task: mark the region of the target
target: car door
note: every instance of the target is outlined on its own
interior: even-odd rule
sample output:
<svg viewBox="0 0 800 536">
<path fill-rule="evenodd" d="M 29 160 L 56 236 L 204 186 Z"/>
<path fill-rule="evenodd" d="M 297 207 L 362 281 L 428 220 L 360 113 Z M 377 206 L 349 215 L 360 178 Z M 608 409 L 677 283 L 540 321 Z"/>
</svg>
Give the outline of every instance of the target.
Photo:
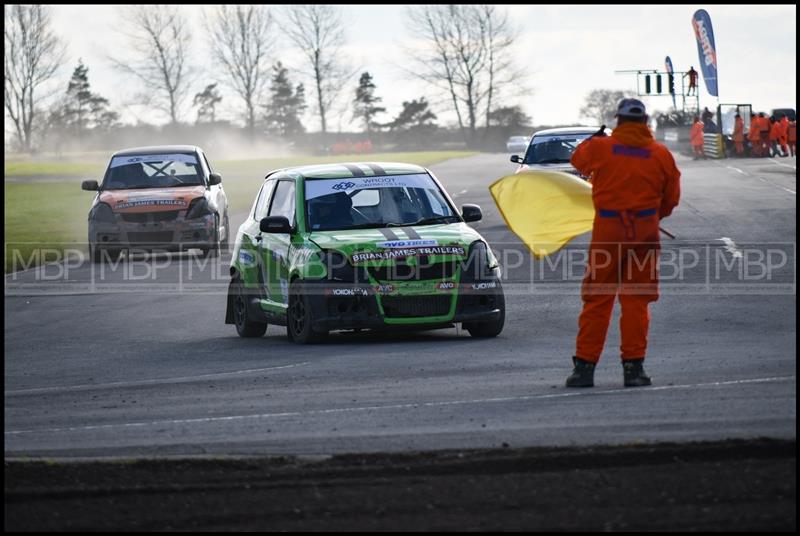
<svg viewBox="0 0 800 536">
<path fill-rule="evenodd" d="M 262 259 L 262 251 L 261 242 L 263 238 L 259 226 L 260 220 L 267 216 L 270 201 L 275 184 L 275 180 L 267 180 L 263 185 L 245 224 L 242 228 L 241 242 L 238 256 L 244 280 L 248 285 L 255 284 L 262 295 L 266 295 L 267 289 L 267 270 Z"/>
<path fill-rule="evenodd" d="M 288 304 L 288 286 L 289 268 L 288 257 L 292 239 L 288 233 L 261 233 L 260 251 L 260 258 L 266 271 L 265 277 L 268 305 L 285 309 Z M 294 180 L 288 179 L 286 180 L 277 180 L 269 207 L 268 216 L 283 216 L 287 218 L 292 226 L 295 227 L 295 209 L 296 205 Z"/>
<path fill-rule="evenodd" d="M 228 204 L 226 195 L 222 184 L 208 186 L 211 204 L 216 207 L 221 218 L 227 215 L 227 208 Z M 213 171 L 205 154 L 199 150 L 200 160 L 203 168 L 204 166 L 206 184 L 208 184 L 208 178 Z M 224 225 L 224 222 L 220 220 L 220 225 Z"/>
</svg>

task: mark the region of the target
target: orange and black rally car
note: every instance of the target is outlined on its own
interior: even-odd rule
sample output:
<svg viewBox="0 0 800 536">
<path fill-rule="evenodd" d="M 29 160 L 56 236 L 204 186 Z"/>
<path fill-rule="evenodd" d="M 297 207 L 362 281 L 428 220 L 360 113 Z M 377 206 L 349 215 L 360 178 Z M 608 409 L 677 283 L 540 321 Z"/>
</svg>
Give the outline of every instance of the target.
<svg viewBox="0 0 800 536">
<path fill-rule="evenodd" d="M 90 255 L 94 263 L 117 258 L 124 250 L 174 251 L 198 248 L 207 256 L 215 256 L 227 248 L 229 239 L 228 202 L 221 183 L 221 175 L 213 172 L 204 153 L 199 147 L 182 145 L 133 148 L 117 152 L 112 157 L 101 184 L 94 180 L 82 181 L 83 190 L 97 191 L 88 219 L 88 238 Z"/>
</svg>

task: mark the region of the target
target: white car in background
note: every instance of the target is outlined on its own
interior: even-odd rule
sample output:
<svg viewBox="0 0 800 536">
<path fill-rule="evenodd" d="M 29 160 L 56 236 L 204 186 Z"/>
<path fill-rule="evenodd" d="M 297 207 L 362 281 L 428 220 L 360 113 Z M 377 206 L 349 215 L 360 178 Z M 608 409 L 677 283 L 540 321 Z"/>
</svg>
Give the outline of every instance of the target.
<svg viewBox="0 0 800 536">
<path fill-rule="evenodd" d="M 599 130 L 599 126 L 578 126 L 544 130 L 534 133 L 522 159 L 516 154 L 511 156 L 510 161 L 519 164 L 516 173 L 528 170 L 560 171 L 580 175 L 570 163 L 573 152 L 578 145 Z M 611 135 L 611 129 L 606 128 L 606 134 Z"/>
<path fill-rule="evenodd" d="M 529 139 L 525 136 L 511 136 L 506 143 L 508 153 L 523 152 L 528 148 Z"/>
</svg>

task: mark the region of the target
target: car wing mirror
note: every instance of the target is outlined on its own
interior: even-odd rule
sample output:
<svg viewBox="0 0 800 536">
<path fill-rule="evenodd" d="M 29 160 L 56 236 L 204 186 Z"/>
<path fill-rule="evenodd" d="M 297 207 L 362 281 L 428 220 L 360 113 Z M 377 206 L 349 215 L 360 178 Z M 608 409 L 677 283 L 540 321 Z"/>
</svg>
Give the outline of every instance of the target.
<svg viewBox="0 0 800 536">
<path fill-rule="evenodd" d="M 291 234 L 293 229 L 288 219 L 284 216 L 269 216 L 260 220 L 259 225 L 261 232 L 268 233 L 287 234 Z"/>
<path fill-rule="evenodd" d="M 209 176 L 209 185 L 211 186 L 221 184 L 222 180 L 222 176 L 218 173 L 211 173 Z"/>
<path fill-rule="evenodd" d="M 462 217 L 465 222 L 471 222 L 478 221 L 482 219 L 482 213 L 480 208 L 478 205 L 470 204 L 466 204 L 462 206 Z"/>
<path fill-rule="evenodd" d="M 522 164 L 523 162 L 521 158 L 517 155 L 513 155 L 510 157 L 510 161 L 513 163 Z"/>
<path fill-rule="evenodd" d="M 99 186 L 97 181 L 95 180 L 84 180 L 81 185 L 82 190 L 91 191 L 97 191 L 99 190 Z"/>
</svg>

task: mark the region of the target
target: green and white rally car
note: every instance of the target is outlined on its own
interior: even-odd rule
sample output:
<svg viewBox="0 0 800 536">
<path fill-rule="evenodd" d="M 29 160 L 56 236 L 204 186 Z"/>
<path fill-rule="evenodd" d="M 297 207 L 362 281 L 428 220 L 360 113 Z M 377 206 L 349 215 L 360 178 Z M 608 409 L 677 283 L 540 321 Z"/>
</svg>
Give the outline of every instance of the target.
<svg viewBox="0 0 800 536">
<path fill-rule="evenodd" d="M 498 261 L 481 235 L 465 223 L 482 219 L 478 205 L 463 205 L 461 214 L 431 171 L 416 165 L 393 163 L 354 163 L 295 167 L 274 171 L 266 177 L 246 221 L 239 228 L 232 256 L 225 323 L 234 324 L 241 337 L 259 337 L 265 333 L 268 323 L 286 326 L 289 339 L 298 343 L 318 342 L 331 330 L 406 328 L 427 329 L 461 324 L 473 337 L 493 337 L 503 331 L 505 308 Z"/>
</svg>

